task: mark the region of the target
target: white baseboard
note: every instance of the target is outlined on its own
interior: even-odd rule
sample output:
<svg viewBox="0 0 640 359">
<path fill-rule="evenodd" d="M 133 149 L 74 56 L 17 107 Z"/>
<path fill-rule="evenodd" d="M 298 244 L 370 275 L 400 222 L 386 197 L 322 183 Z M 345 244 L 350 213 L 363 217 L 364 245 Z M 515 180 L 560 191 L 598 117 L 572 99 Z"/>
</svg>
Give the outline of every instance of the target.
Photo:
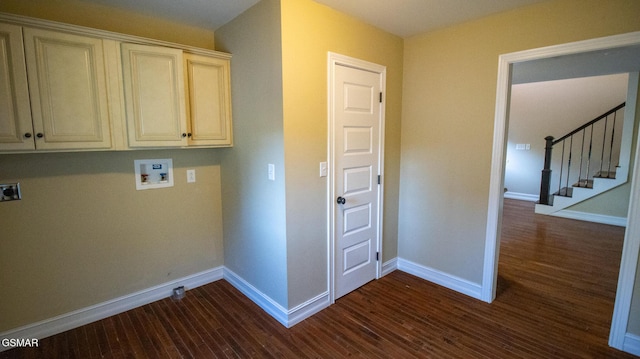
<svg viewBox="0 0 640 359">
<path fill-rule="evenodd" d="M 41 339 L 103 319 L 171 296 L 175 287 L 184 286 L 188 290 L 219 280 L 223 278 L 223 267 L 217 267 L 150 288 L 65 314 L 52 318 L 0 333 L 0 340 L 5 339 L 18 338 Z M 0 345 L 0 352 L 11 348 Z"/>
<path fill-rule="evenodd" d="M 437 284 L 461 293 L 481 300 L 481 285 L 445 273 L 435 269 L 431 268 L 400 258 L 398 260 L 398 269 L 426 280 Z"/>
<path fill-rule="evenodd" d="M 625 335 L 623 347 L 623 351 L 624 351 L 637 356 L 640 356 L 640 336 L 628 333 Z"/>
<path fill-rule="evenodd" d="M 291 327 L 307 318 L 308 318 L 331 305 L 329 292 L 327 291 L 293 308 L 288 311 L 288 319 L 287 328 Z"/>
<path fill-rule="evenodd" d="M 390 273 L 398 269 L 398 259 L 397 257 L 383 263 L 382 268 L 382 272 L 381 277 L 385 276 Z"/>
<path fill-rule="evenodd" d="M 579 220 L 610 225 L 618 226 L 622 227 L 626 227 L 627 223 L 627 217 L 618 217 L 599 214 L 590 213 L 574 211 L 570 210 L 561 210 L 548 215 L 565 218 Z"/>
<path fill-rule="evenodd" d="M 526 193 L 510 192 L 509 191 L 504 193 L 504 198 L 519 200 L 534 202 L 540 201 L 539 200 L 539 195 L 528 194 Z"/>
<path fill-rule="evenodd" d="M 288 328 L 300 322 L 330 305 L 330 297 L 328 291 L 321 294 L 293 308 L 288 310 L 249 283 L 232 271 L 225 267 L 224 272 L 224 278 L 237 289 L 284 326 Z"/>
</svg>

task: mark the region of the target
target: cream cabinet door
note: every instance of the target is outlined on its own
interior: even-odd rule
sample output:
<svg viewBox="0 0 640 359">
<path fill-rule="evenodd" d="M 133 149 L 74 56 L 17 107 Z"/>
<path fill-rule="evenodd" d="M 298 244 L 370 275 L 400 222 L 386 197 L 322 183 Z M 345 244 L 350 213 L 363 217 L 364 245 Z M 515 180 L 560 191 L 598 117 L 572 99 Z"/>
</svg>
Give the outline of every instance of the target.
<svg viewBox="0 0 640 359">
<path fill-rule="evenodd" d="M 188 99 L 187 109 L 189 130 L 189 145 L 222 146 L 232 146 L 232 140 L 230 90 L 230 64 L 228 59 L 224 59 L 192 54 L 184 54 L 184 65 L 187 88 L 186 94 Z"/>
<path fill-rule="evenodd" d="M 36 149 L 108 149 L 112 147 L 110 129 L 103 47 L 101 39 L 38 29 L 24 28 L 24 40 L 32 114 L 35 137 Z"/>
<path fill-rule="evenodd" d="M 177 49 L 124 43 L 122 47 L 123 71 L 128 139 L 129 147 L 154 147 L 187 146 L 187 131 L 184 88 L 184 77 L 182 67 L 182 51 Z"/>
<path fill-rule="evenodd" d="M 19 25 L 0 24 L 0 150 L 31 150 L 35 148 L 33 137 L 32 123 L 23 46 L 22 29 Z"/>
</svg>

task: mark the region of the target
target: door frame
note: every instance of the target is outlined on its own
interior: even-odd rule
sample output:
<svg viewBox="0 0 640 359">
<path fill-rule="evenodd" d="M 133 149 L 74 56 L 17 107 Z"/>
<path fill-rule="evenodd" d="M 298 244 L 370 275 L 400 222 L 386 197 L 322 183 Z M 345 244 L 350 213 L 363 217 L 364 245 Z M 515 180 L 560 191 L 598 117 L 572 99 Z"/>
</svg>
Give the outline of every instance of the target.
<svg viewBox="0 0 640 359">
<path fill-rule="evenodd" d="M 378 171 L 381 179 L 377 189 L 378 210 L 376 214 L 378 222 L 376 245 L 376 251 L 380 254 L 376 266 L 376 279 L 380 278 L 382 271 L 382 248 L 383 218 L 384 208 L 383 204 L 384 182 L 384 150 L 386 94 L 386 67 L 381 65 L 328 51 L 327 87 L 328 119 L 327 167 L 328 171 L 327 176 L 327 252 L 328 264 L 327 283 L 331 304 L 335 303 L 335 222 L 336 208 L 334 201 L 336 197 L 335 182 L 335 122 L 333 97 L 335 82 L 335 66 L 344 66 L 380 74 L 380 89 L 383 94 L 380 111 L 380 127 L 378 157 Z"/>
<path fill-rule="evenodd" d="M 499 59 L 495 114 L 492 162 L 488 206 L 483 277 L 482 282 L 481 299 L 489 303 L 495 300 L 497 285 L 500 231 L 502 219 L 504 176 L 504 170 L 506 154 L 507 130 L 510 95 L 512 65 L 517 63 L 559 56 L 577 54 L 623 47 L 640 45 L 640 31 L 625 34 L 593 39 L 500 55 Z M 638 146 L 635 153 L 633 173 L 629 173 L 632 185 L 619 276 L 609 340 L 609 345 L 624 351 L 627 324 L 629 317 L 640 248 L 640 223 L 628 219 L 640 217 L 640 146 Z M 640 145 L 640 136 L 635 142 Z"/>
</svg>

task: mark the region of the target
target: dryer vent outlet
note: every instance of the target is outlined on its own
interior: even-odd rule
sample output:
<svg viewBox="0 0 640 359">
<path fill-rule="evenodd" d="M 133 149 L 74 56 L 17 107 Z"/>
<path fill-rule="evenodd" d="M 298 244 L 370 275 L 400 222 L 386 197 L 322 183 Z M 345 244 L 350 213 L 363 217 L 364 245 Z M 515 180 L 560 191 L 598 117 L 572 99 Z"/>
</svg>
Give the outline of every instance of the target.
<svg viewBox="0 0 640 359">
<path fill-rule="evenodd" d="M 184 286 L 179 286 L 181 287 L 174 288 L 173 291 L 172 299 L 177 301 L 183 299 L 185 295 L 185 291 Z"/>
</svg>

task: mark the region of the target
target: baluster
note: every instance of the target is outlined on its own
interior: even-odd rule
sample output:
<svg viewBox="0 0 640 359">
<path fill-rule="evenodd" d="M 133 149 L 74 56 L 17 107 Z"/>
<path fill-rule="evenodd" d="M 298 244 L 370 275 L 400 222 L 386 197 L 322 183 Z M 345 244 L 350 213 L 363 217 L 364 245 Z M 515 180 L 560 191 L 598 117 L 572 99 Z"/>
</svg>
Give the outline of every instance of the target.
<svg viewBox="0 0 640 359">
<path fill-rule="evenodd" d="M 593 123 L 590 127 L 590 134 L 589 149 L 587 163 L 585 178 L 585 182 L 584 187 L 588 187 L 588 183 L 590 164 L 592 152 L 593 131 Z"/>
<path fill-rule="evenodd" d="M 582 178 L 582 170 L 584 159 L 583 161 L 585 135 L 586 129 L 586 128 L 582 130 L 582 142 L 581 146 L 580 163 L 580 167 L 578 179 L 578 186 L 580 186 L 580 182 Z M 568 179 L 567 181 L 567 187 L 568 185 Z"/>
<path fill-rule="evenodd" d="M 609 116 L 605 117 L 605 122 L 603 135 L 603 139 L 601 155 L 600 170 L 600 177 L 602 177 L 603 166 L 604 158 L 605 145 L 606 141 L 606 137 L 608 121 L 608 117 Z"/>
<path fill-rule="evenodd" d="M 559 182 L 558 189 L 558 193 L 560 196 L 561 192 L 561 188 L 563 171 L 564 163 L 565 150 L 565 146 L 566 140 L 563 140 L 562 143 L 562 152 L 560 168 Z"/>
<path fill-rule="evenodd" d="M 570 170 L 571 166 L 572 158 L 573 135 L 571 135 L 570 140 L 570 146 L 568 164 L 567 175 L 566 179 L 566 183 L 567 193 L 568 193 L 569 184 Z"/>
<path fill-rule="evenodd" d="M 618 111 L 614 112 L 613 122 L 611 138 L 610 145 L 610 150 L 608 168 L 607 177 L 610 177 L 611 173 L 611 169 L 612 155 L 615 130 L 617 112 Z"/>
</svg>

